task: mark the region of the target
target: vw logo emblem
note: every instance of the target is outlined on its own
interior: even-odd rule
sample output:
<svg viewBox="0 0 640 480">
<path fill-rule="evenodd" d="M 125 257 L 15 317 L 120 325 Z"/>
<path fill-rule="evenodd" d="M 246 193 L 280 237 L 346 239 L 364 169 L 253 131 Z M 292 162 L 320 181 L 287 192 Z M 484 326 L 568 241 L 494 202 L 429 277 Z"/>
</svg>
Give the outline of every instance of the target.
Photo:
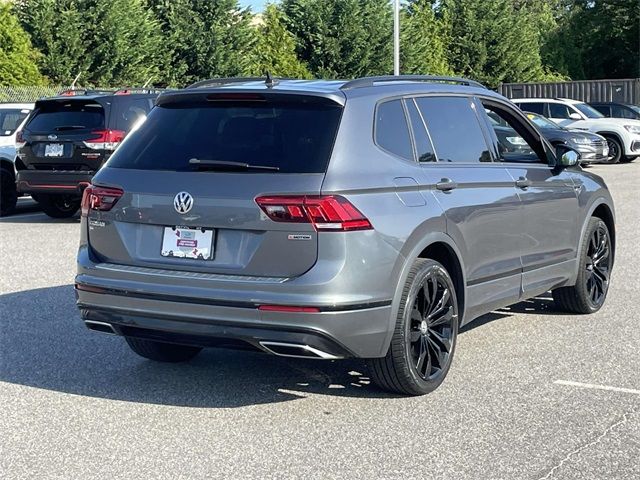
<svg viewBox="0 0 640 480">
<path fill-rule="evenodd" d="M 180 214 L 186 214 L 192 209 L 194 201 L 192 196 L 187 192 L 182 191 L 178 193 L 174 198 L 174 207 L 176 211 Z"/>
<path fill-rule="evenodd" d="M 51 134 L 47 136 L 48 140 L 57 140 L 58 138 L 58 136 L 54 134 Z"/>
</svg>

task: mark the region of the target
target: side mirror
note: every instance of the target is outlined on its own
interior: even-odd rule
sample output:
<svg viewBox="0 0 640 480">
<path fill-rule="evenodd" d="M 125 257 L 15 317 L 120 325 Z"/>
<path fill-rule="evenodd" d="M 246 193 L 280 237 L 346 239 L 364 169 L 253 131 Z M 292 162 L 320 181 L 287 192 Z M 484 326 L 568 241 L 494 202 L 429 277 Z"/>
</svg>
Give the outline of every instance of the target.
<svg viewBox="0 0 640 480">
<path fill-rule="evenodd" d="M 571 112 L 569 116 L 569 119 L 578 121 L 583 119 L 582 118 L 581 115 L 575 112 Z"/>
<path fill-rule="evenodd" d="M 579 164 L 580 160 L 580 154 L 576 151 L 568 147 L 564 146 L 558 146 L 556 150 L 557 166 L 562 167 L 566 167 L 575 166 Z"/>
</svg>

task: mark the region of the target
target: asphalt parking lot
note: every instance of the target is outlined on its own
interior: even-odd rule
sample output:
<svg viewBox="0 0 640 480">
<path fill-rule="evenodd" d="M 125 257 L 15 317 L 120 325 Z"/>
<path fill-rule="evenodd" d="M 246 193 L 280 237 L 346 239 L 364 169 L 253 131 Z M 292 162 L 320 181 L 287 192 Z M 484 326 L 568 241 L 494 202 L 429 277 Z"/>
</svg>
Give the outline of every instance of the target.
<svg viewBox="0 0 640 480">
<path fill-rule="evenodd" d="M 16 215 L 0 220 L 0 478 L 26 478 L 167 478 L 386 478 L 561 479 L 640 478 L 640 307 L 640 260 L 638 245 L 640 237 L 640 161 L 629 164 L 591 167 L 607 180 L 617 205 L 618 250 L 608 303 L 592 317 L 554 314 L 549 298 L 542 297 L 484 316 L 462 330 L 450 375 L 434 394 L 417 398 L 394 397 L 371 386 L 366 368 L 361 361 L 322 362 L 283 359 L 255 353 L 209 350 L 187 364 L 161 366 L 135 356 L 120 338 L 89 332 L 82 324 L 74 305 L 73 282 L 79 220 L 51 220 L 25 199 Z"/>
</svg>

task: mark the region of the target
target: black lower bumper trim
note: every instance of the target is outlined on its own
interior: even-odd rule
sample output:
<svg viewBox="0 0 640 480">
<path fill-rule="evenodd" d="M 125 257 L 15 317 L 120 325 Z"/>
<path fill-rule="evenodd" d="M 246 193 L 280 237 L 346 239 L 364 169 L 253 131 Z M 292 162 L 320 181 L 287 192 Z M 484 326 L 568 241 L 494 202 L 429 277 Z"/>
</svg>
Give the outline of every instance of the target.
<svg viewBox="0 0 640 480">
<path fill-rule="evenodd" d="M 93 172 L 80 172 L 58 171 L 36 170 L 19 170 L 17 174 L 16 180 L 18 192 L 23 193 L 52 193 L 81 194 L 83 189 L 90 184 L 93 177 Z"/>
</svg>

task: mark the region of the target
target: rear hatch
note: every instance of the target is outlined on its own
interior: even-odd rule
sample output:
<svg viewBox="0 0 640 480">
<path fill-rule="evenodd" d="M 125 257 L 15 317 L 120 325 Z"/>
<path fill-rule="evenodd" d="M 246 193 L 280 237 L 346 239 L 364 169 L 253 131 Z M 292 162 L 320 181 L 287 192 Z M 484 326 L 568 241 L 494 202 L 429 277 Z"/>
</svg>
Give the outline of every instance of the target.
<svg viewBox="0 0 640 480">
<path fill-rule="evenodd" d="M 21 159 L 28 169 L 64 171 L 96 171 L 104 161 L 107 151 L 105 142 L 113 137 L 113 132 L 106 129 L 106 117 L 105 106 L 93 99 L 83 98 L 39 100 L 31 117 L 23 129 L 22 138 L 25 143 L 21 150 Z"/>
<path fill-rule="evenodd" d="M 209 273 L 255 276 L 288 277 L 300 275 L 312 267 L 317 259 L 318 244 L 316 230 L 310 222 L 277 222 L 277 207 L 257 205 L 256 198 L 285 195 L 297 198 L 319 195 L 342 113 L 342 106 L 329 98 L 300 95 L 268 93 L 260 94 L 175 94 L 160 101 L 140 128 L 130 134 L 93 181 L 97 195 L 86 195 L 84 212 L 88 215 L 90 245 L 101 261 L 126 265 Z M 100 190 L 99 186 L 115 188 L 114 192 Z"/>
</svg>

